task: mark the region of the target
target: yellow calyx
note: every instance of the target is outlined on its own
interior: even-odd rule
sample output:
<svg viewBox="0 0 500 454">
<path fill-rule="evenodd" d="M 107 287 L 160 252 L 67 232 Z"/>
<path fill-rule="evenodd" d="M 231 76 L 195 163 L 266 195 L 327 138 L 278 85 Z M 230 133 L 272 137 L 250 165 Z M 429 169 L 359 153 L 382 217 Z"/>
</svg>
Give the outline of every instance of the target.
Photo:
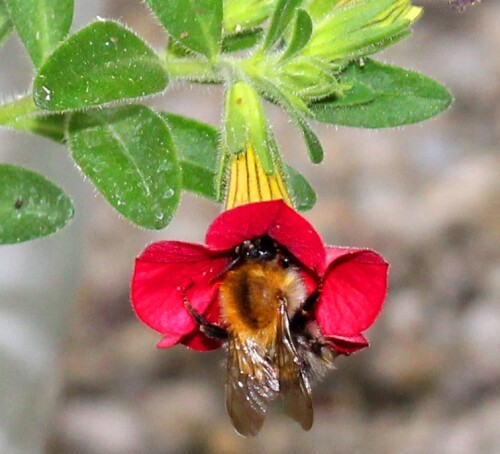
<svg viewBox="0 0 500 454">
<path fill-rule="evenodd" d="M 230 173 L 229 178 L 229 184 L 226 201 L 226 209 L 230 209 L 243 204 L 262 201 L 276 200 L 283 199 L 288 205 L 293 206 L 284 182 L 283 175 L 276 167 L 273 174 L 267 174 L 264 170 L 259 158 L 256 155 L 252 145 L 248 143 L 245 151 L 231 156 L 229 169 Z"/>
</svg>

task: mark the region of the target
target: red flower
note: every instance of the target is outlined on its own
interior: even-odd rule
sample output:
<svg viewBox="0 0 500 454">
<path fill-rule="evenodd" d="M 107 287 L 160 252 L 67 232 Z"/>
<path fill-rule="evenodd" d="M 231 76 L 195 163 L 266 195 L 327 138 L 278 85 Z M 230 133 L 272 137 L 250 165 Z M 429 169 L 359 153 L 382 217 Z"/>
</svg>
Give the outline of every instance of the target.
<svg viewBox="0 0 500 454">
<path fill-rule="evenodd" d="M 195 311 L 212 324 L 221 324 L 218 290 L 228 266 L 235 259 L 235 249 L 245 241 L 265 236 L 270 238 L 293 258 L 309 295 L 318 290 L 319 297 L 312 310 L 312 319 L 316 321 L 332 349 L 339 353 L 348 354 L 368 346 L 368 342 L 362 333 L 373 324 L 380 311 L 386 294 L 388 265 L 381 256 L 371 250 L 326 246 L 310 223 L 282 201 L 270 201 L 243 205 L 222 213 L 214 221 L 208 230 L 205 245 L 171 241 L 156 242 L 148 246 L 136 261 L 131 290 L 133 306 L 138 316 L 144 323 L 164 335 L 157 347 L 167 348 L 180 343 L 196 350 L 203 351 L 219 347 L 222 342 L 206 337 L 201 331 L 186 308 L 185 301 L 189 301 Z"/>
</svg>

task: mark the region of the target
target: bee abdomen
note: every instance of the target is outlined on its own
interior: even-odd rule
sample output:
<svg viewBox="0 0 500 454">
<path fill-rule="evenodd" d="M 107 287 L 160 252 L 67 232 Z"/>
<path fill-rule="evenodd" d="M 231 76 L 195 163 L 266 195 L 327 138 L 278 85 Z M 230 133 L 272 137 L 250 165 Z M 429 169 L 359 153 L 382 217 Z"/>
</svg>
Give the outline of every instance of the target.
<svg viewBox="0 0 500 454">
<path fill-rule="evenodd" d="M 295 335 L 299 356 L 303 359 L 304 363 L 305 371 L 309 379 L 313 380 L 323 378 L 329 370 L 334 368 L 334 362 L 337 355 L 329 346 L 322 336 L 317 333 L 303 332 Z M 311 329 L 311 322 L 307 328 Z"/>
</svg>

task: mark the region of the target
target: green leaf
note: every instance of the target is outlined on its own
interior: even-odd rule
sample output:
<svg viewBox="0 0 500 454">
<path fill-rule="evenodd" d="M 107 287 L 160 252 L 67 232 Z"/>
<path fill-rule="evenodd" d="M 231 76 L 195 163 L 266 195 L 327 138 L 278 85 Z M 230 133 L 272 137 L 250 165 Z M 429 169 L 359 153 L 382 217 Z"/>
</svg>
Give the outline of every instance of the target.
<svg viewBox="0 0 500 454">
<path fill-rule="evenodd" d="M 110 21 L 101 21 L 93 23 L 71 36 L 58 47 L 42 66 L 34 81 L 34 98 L 37 105 L 44 109 L 55 111 L 85 108 L 100 105 L 114 101 L 149 95 L 163 90 L 167 84 L 167 74 L 155 52 L 133 33 L 117 23 Z"/>
<path fill-rule="evenodd" d="M 71 25 L 73 16 L 73 0 L 5 0 L 11 19 L 35 66 L 39 67 L 56 46 L 67 34 Z"/>
<path fill-rule="evenodd" d="M 268 50 L 276 43 L 283 34 L 288 25 L 293 18 L 296 10 L 299 7 L 303 0 L 277 0 L 276 3 L 267 32 L 266 36 L 264 40 L 263 50 Z"/>
<path fill-rule="evenodd" d="M 368 97 L 367 102 L 348 105 L 340 98 L 324 100 L 310 105 L 310 109 L 315 119 L 326 123 L 367 128 L 378 128 L 399 126 L 418 122 L 434 116 L 443 111 L 451 104 L 452 97 L 446 88 L 435 81 L 417 72 L 407 70 L 397 67 L 382 64 L 372 60 L 365 60 L 364 65 L 352 64 L 341 75 L 341 82 L 355 87 L 358 85 L 366 87 L 372 92 L 373 100 Z"/>
<path fill-rule="evenodd" d="M 312 130 L 304 119 L 291 117 L 293 118 L 296 125 L 298 126 L 302 133 L 308 150 L 309 156 L 312 162 L 317 164 L 322 162 L 324 157 L 323 149 L 321 143 L 316 135 Z"/>
<path fill-rule="evenodd" d="M 172 36 L 183 45 L 196 52 L 204 55 L 213 60 L 220 52 L 222 37 L 222 23 L 223 17 L 222 0 L 146 0 L 148 4 L 156 16 L 171 36 Z"/>
<path fill-rule="evenodd" d="M 293 29 L 289 43 L 282 57 L 284 59 L 289 58 L 301 51 L 308 42 L 311 36 L 313 28 L 312 20 L 308 13 L 302 9 L 298 9 Z"/>
<path fill-rule="evenodd" d="M 165 227 L 170 221 L 178 205 L 181 186 L 181 175 L 175 147 L 168 127 L 159 115 L 144 106 L 136 105 L 130 105 L 121 107 L 72 114 L 68 126 L 68 140 L 72 155 L 76 162 L 113 207 L 133 223 L 146 228 L 157 229 Z"/>
<path fill-rule="evenodd" d="M 11 32 L 13 28 L 4 0 L 0 0 L 0 46 Z"/>
<path fill-rule="evenodd" d="M 0 244 L 11 244 L 34 239 L 49 235 L 64 227 L 73 216 L 74 210 L 71 199 L 58 187 L 37 173 L 10 164 L 0 164 Z"/>
<path fill-rule="evenodd" d="M 291 187 L 294 206 L 298 211 L 306 211 L 312 208 L 316 202 L 316 195 L 313 189 L 305 177 L 296 170 L 289 166 L 285 166 L 285 171 L 287 175 L 288 186 Z"/>
<path fill-rule="evenodd" d="M 213 200 L 217 201 L 217 192 L 215 186 L 215 177 L 217 172 L 219 155 L 218 148 L 219 141 L 218 132 L 215 128 L 211 126 L 186 117 L 169 113 L 161 113 L 162 116 L 170 128 L 175 145 L 178 152 L 182 169 L 182 183 L 184 189 L 196 193 Z"/>
<path fill-rule="evenodd" d="M 224 37 L 222 44 L 222 52 L 234 52 L 244 50 L 252 47 L 256 45 L 258 41 L 262 38 L 263 33 L 263 29 L 257 28 L 259 29 L 249 29 L 237 34 L 234 34 Z"/>
</svg>

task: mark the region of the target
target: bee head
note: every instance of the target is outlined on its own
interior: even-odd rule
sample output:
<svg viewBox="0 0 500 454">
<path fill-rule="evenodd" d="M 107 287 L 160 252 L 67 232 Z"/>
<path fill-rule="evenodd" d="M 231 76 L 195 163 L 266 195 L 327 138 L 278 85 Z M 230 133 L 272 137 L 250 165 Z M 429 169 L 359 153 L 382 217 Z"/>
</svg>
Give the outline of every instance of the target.
<svg viewBox="0 0 500 454">
<path fill-rule="evenodd" d="M 273 260 L 277 257 L 279 249 L 277 243 L 273 241 L 269 236 L 265 235 L 264 236 L 245 241 L 235 248 L 235 253 L 241 260 L 260 262 Z"/>
</svg>

